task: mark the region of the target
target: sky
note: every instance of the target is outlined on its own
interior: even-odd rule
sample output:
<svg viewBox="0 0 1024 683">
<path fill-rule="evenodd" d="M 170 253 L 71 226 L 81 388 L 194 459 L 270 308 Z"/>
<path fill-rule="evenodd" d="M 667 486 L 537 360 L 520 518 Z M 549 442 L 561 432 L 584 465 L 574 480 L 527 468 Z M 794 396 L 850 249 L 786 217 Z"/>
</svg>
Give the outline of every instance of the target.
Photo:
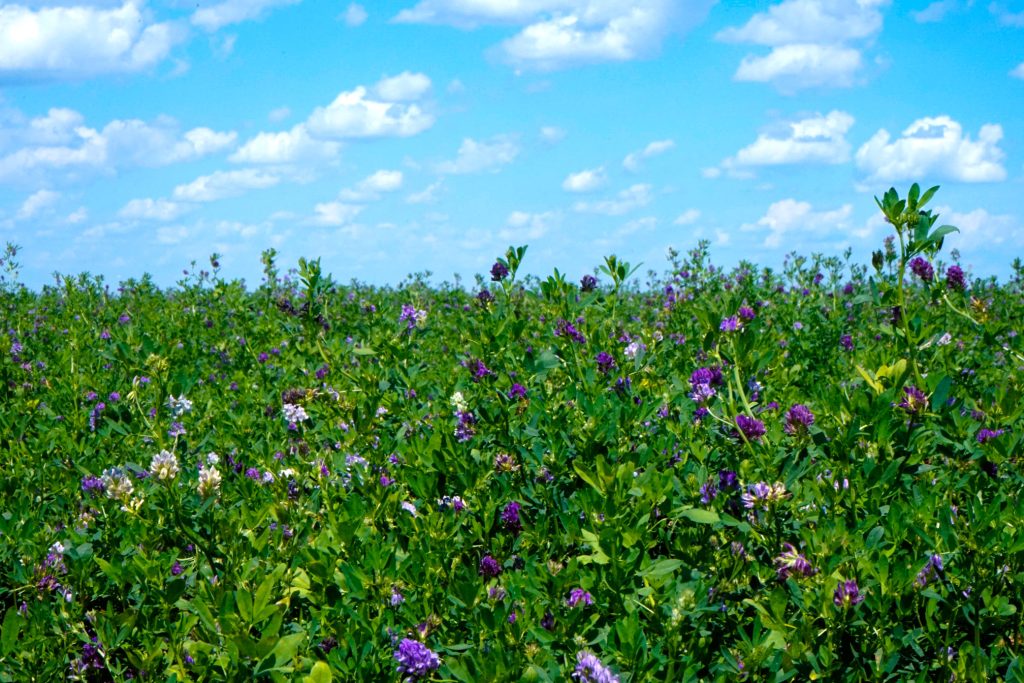
<svg viewBox="0 0 1024 683">
<path fill-rule="evenodd" d="M 801 0 L 738 3 L 709 0 L 216 0 L 149 2 L 141 0 L 25 0 L 0 6 L 0 241 L 20 245 L 21 281 L 34 288 L 54 281 L 54 273 L 102 275 L 111 283 L 148 274 L 167 287 L 218 253 L 222 276 L 260 284 L 262 252 L 273 247 L 281 271 L 318 256 L 335 281 L 396 285 L 410 274 L 429 272 L 434 283 L 484 274 L 509 245 L 530 245 L 522 270 L 544 278 L 556 269 L 572 280 L 592 271 L 610 254 L 660 274 L 668 269 L 667 249 L 683 252 L 708 239 L 714 263 L 730 266 L 742 259 L 778 269 L 787 253 L 840 255 L 848 248 L 864 264 L 889 232 L 873 200 L 893 185 L 903 196 L 912 183 L 942 186 L 932 203 L 941 220 L 961 229 L 945 241 L 974 275 L 1007 277 L 1024 244 L 1024 2 Z"/>
</svg>

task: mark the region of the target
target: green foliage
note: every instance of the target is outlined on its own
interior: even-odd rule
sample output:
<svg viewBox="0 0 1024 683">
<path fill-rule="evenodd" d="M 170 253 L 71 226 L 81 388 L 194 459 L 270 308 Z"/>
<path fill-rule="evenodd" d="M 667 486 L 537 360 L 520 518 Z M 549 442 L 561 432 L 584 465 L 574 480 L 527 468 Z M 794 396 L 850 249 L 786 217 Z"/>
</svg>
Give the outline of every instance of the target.
<svg viewBox="0 0 1024 683">
<path fill-rule="evenodd" d="M 509 276 L 487 284 L 487 296 L 415 277 L 397 289 L 335 284 L 314 259 L 280 278 L 272 250 L 263 254 L 266 280 L 255 293 L 219 277 L 218 259 L 165 292 L 144 277 L 111 292 L 97 277 L 64 278 L 38 292 L 4 285 L 3 409 L 0 413 L 0 681 L 49 680 L 402 680 L 395 654 L 404 638 L 421 642 L 440 657 L 423 681 L 568 681 L 582 652 L 593 653 L 624 682 L 695 680 L 1018 680 L 1024 623 L 1024 537 L 1020 532 L 1024 393 L 1019 284 L 976 280 L 963 291 L 942 281 L 905 278 L 909 258 L 936 258 L 946 231 L 922 208 L 935 193 L 913 187 L 905 200 L 889 191 L 878 203 L 905 243 L 878 257 L 875 271 L 834 258 L 792 256 L 780 274 L 745 263 L 730 271 L 715 267 L 703 242 L 644 288 L 623 286 L 636 269 L 612 256 L 598 270 L 607 280 L 586 293 L 559 271 L 532 286 L 515 278 L 527 248 L 511 248 L 499 259 Z"/>
</svg>

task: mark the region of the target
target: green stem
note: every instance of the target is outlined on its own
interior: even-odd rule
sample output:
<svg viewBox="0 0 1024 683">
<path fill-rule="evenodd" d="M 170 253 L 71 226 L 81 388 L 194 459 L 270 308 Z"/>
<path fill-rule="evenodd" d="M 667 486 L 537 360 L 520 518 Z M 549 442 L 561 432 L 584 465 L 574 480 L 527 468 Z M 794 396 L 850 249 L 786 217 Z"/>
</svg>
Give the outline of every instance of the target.
<svg viewBox="0 0 1024 683">
<path fill-rule="evenodd" d="M 917 351 L 916 346 L 911 339 L 906 305 L 904 281 L 907 261 L 907 252 L 902 229 L 897 227 L 897 232 L 900 242 L 901 257 L 899 263 L 897 285 L 897 304 L 899 308 L 900 325 L 903 332 L 911 367 L 918 385 L 923 388 L 924 382 L 917 361 Z"/>
</svg>

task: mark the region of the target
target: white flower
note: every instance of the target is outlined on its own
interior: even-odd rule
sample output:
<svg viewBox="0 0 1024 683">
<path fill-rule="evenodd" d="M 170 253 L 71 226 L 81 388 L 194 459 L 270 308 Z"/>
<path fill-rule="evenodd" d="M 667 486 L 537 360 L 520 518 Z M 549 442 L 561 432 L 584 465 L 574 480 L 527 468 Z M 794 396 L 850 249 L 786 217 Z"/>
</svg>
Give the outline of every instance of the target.
<svg viewBox="0 0 1024 683">
<path fill-rule="evenodd" d="M 206 463 L 209 465 L 215 465 L 219 463 L 220 459 L 219 455 L 214 452 L 209 452 L 206 457 Z"/>
<path fill-rule="evenodd" d="M 283 414 L 286 420 L 290 423 L 297 423 L 305 421 L 308 419 L 308 415 L 302 406 L 288 403 L 283 404 Z"/>
<path fill-rule="evenodd" d="M 404 501 L 401 503 L 401 507 L 408 512 L 414 517 L 418 516 L 417 515 L 417 510 L 414 504 L 408 501 Z"/>
<path fill-rule="evenodd" d="M 150 467 L 151 474 L 162 480 L 173 479 L 179 471 L 179 467 L 177 457 L 172 453 L 166 450 L 162 450 L 161 452 L 153 456 Z"/>
<path fill-rule="evenodd" d="M 101 478 L 104 484 L 107 497 L 113 499 L 125 500 L 132 494 L 134 489 L 132 481 L 124 471 L 120 468 L 115 468 L 103 470 Z"/>
<path fill-rule="evenodd" d="M 457 412 L 468 412 L 468 406 L 461 391 L 456 391 L 452 396 L 450 400 L 452 406 L 455 407 Z"/>
<path fill-rule="evenodd" d="M 213 496 L 217 494 L 221 481 L 221 476 L 218 470 L 212 466 L 201 468 L 197 485 L 197 489 L 201 496 L 208 497 Z"/>
<path fill-rule="evenodd" d="M 949 332 L 945 332 L 936 342 L 938 346 L 944 346 L 950 344 L 952 340 L 951 334 Z"/>
<path fill-rule="evenodd" d="M 183 414 L 191 412 L 193 405 L 191 401 L 184 397 L 184 395 L 177 397 L 177 398 L 169 394 L 166 404 L 175 418 L 181 417 Z"/>
</svg>

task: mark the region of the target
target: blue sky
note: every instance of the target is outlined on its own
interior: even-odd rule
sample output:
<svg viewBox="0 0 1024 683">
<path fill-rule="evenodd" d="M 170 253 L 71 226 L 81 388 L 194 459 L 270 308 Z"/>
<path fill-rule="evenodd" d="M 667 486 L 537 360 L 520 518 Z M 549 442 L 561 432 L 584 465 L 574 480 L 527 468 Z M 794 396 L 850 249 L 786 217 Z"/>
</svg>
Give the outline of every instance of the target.
<svg viewBox="0 0 1024 683">
<path fill-rule="evenodd" d="M 103 274 L 111 282 L 149 272 L 162 286 L 174 283 L 193 259 L 203 266 L 212 252 L 220 252 L 224 275 L 259 283 L 261 251 L 273 246 L 284 269 L 301 257 L 319 257 L 336 279 L 395 284 L 411 272 L 431 271 L 435 280 L 484 273 L 509 244 L 530 244 L 525 270 L 545 277 L 554 267 L 576 279 L 612 254 L 661 272 L 667 247 L 684 250 L 707 238 L 717 264 L 745 259 L 778 267 L 787 252 L 839 254 L 848 246 L 863 263 L 888 233 L 871 199 L 891 186 L 942 185 L 934 206 L 963 232 L 946 240 L 975 274 L 1007 276 L 1024 240 L 1024 2 L 833 0 L 727 3 L 699 0 L 393 0 L 361 3 L 289 0 L 25 2 L 0 5 L 0 240 L 21 245 L 22 281 L 38 287 L 58 272 Z"/>
</svg>

